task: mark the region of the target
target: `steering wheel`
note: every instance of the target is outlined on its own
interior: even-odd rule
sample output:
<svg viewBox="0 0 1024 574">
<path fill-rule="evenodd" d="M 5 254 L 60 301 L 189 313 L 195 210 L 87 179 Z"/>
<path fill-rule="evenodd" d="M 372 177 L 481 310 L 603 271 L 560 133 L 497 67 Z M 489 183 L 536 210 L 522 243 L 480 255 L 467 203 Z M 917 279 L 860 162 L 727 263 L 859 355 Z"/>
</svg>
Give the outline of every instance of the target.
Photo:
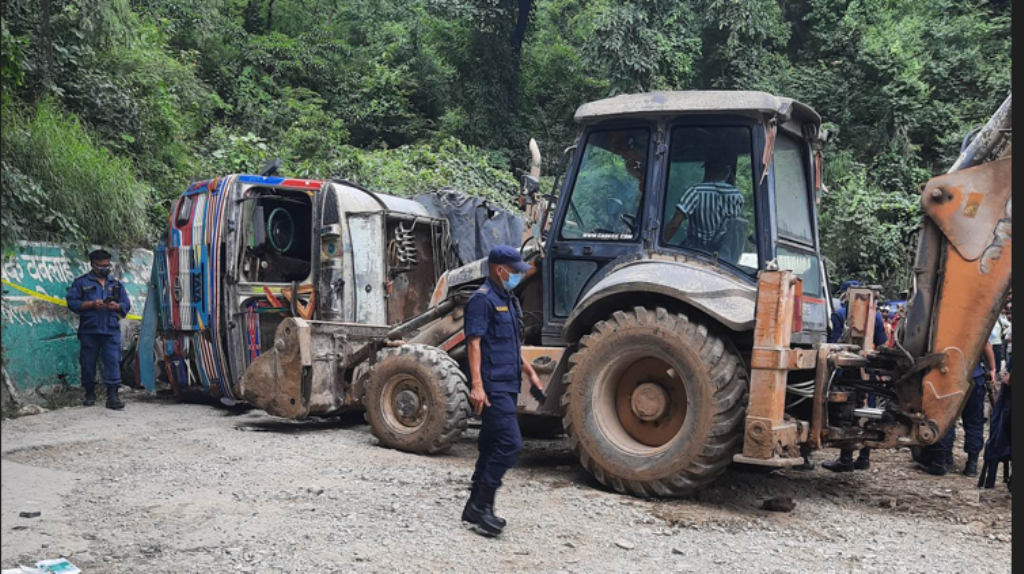
<svg viewBox="0 0 1024 574">
<path fill-rule="evenodd" d="M 271 214 L 267 223 L 267 230 L 271 245 L 274 249 L 280 253 L 285 253 L 291 248 L 295 238 L 295 223 L 290 213 L 285 208 L 277 208 Z"/>
</svg>

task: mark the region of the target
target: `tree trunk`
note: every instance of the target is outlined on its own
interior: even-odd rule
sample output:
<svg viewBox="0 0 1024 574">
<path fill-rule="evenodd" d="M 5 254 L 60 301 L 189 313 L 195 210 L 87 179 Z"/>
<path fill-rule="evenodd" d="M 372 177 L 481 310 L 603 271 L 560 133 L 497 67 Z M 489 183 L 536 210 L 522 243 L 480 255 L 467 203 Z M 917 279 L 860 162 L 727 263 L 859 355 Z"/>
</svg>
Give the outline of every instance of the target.
<svg viewBox="0 0 1024 574">
<path fill-rule="evenodd" d="M 52 79 L 54 63 L 53 54 L 53 40 L 51 26 L 51 4 L 50 0 L 41 0 L 41 25 L 42 29 L 41 33 L 44 44 L 44 50 L 46 55 L 45 68 L 43 75 L 44 79 L 48 80 Z"/>
<path fill-rule="evenodd" d="M 266 20 L 264 30 L 265 33 L 271 31 L 273 26 L 274 13 L 274 9 L 276 0 L 270 0 L 268 4 Z"/>
<path fill-rule="evenodd" d="M 510 39 L 514 57 L 518 60 L 520 59 L 526 33 L 533 8 L 534 0 L 518 0 L 518 13 L 517 22 Z"/>
<path fill-rule="evenodd" d="M 518 107 L 518 94 L 521 75 L 522 57 L 522 50 L 534 5 L 534 0 L 518 0 L 518 11 L 516 25 L 510 37 L 511 55 L 510 69 L 507 80 L 508 106 L 510 112 L 516 112 Z"/>
</svg>

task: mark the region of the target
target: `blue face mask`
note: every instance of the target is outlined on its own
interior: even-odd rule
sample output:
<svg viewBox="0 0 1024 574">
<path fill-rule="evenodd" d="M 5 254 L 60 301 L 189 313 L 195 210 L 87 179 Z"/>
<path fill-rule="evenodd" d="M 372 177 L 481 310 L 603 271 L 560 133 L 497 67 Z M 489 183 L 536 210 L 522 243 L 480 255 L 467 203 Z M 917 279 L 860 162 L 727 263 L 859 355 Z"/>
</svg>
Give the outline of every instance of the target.
<svg viewBox="0 0 1024 574">
<path fill-rule="evenodd" d="M 503 280 L 503 287 L 507 290 L 512 290 L 516 288 L 521 282 L 523 277 L 523 273 L 509 273 L 509 276 L 507 280 Z"/>
</svg>

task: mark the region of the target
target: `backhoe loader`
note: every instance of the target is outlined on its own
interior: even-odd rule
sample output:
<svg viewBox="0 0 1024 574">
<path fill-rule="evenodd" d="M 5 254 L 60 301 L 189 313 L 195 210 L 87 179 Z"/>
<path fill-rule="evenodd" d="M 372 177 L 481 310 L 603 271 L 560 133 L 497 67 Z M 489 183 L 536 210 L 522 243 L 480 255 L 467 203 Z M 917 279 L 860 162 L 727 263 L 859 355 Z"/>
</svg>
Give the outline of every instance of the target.
<svg viewBox="0 0 1024 574">
<path fill-rule="evenodd" d="M 600 482 L 619 492 L 643 496 L 685 496 L 713 481 L 734 462 L 776 468 L 798 465 L 807 448 L 927 446 L 948 433 L 971 390 L 971 376 L 1009 289 L 1012 275 L 1012 96 L 969 144 L 950 172 L 921 186 L 922 226 L 908 309 L 894 348 L 874 348 L 871 335 L 880 293 L 872 288 L 853 289 L 841 344 L 827 344 L 832 302 L 818 234 L 817 199 L 822 187 L 822 151 L 830 138 L 815 110 L 799 102 L 759 92 L 668 92 L 621 96 L 587 104 L 578 109 L 579 136 L 565 154 L 565 177 L 550 196 L 539 191 L 539 151 L 521 194 L 527 229 L 514 238 L 533 270 L 516 290 L 525 314 L 524 353 L 547 385 L 549 400 L 540 404 L 524 391 L 518 405 L 525 430 L 565 434 L 581 463 Z M 487 275 L 485 260 L 460 261 L 452 231 L 491 221 L 491 214 L 472 223 L 411 201 L 378 194 L 343 181 L 314 181 L 240 175 L 195 184 L 176 204 L 156 267 L 148 330 L 156 339 L 161 369 L 177 393 L 204 392 L 229 402 L 244 401 L 280 417 L 299 419 L 362 409 L 381 445 L 420 454 L 446 451 L 470 424 L 463 305 Z M 729 198 L 720 204 L 693 199 L 704 192 Z M 864 406 L 868 393 L 884 398 L 881 409 Z"/>
</svg>

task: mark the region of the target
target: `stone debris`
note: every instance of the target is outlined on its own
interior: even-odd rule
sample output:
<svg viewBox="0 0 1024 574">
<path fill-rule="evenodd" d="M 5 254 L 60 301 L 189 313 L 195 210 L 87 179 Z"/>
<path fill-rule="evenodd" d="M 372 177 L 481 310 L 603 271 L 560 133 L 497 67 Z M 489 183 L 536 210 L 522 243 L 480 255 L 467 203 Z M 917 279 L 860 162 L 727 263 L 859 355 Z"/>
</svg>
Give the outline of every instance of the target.
<svg viewBox="0 0 1024 574">
<path fill-rule="evenodd" d="M 792 498 L 786 497 L 779 497 L 770 499 L 764 501 L 763 505 L 763 509 L 771 512 L 790 513 L 794 511 L 796 507 L 796 503 Z"/>
<path fill-rule="evenodd" d="M 49 411 L 44 408 L 38 405 L 33 404 L 29 404 L 20 408 L 17 413 L 18 416 L 30 416 L 42 414 Z"/>
</svg>

